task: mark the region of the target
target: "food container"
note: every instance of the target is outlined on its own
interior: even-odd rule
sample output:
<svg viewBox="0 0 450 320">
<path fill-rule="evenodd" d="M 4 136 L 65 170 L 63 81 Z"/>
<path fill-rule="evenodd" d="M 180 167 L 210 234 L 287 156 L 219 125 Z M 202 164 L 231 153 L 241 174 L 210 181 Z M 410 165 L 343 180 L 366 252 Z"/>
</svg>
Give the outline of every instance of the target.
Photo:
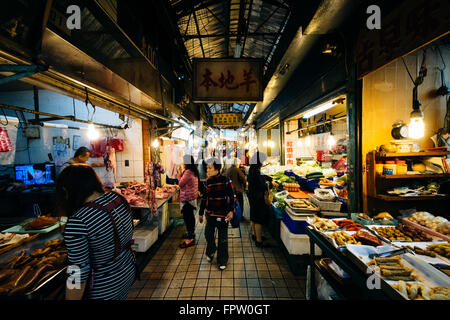
<svg viewBox="0 0 450 320">
<path fill-rule="evenodd" d="M 383 168 L 383 174 L 386 175 L 395 175 L 397 174 L 395 161 L 386 161 Z"/>
<path fill-rule="evenodd" d="M 390 143 L 396 147 L 396 152 L 400 153 L 419 152 L 420 150 L 420 143 L 417 141 L 412 140 L 408 140 L 404 139 L 406 140 L 392 140 Z"/>
<path fill-rule="evenodd" d="M 382 175 L 383 173 L 384 166 L 383 161 L 377 161 L 375 167 L 376 172 L 377 174 Z"/>
<path fill-rule="evenodd" d="M 403 175 L 407 174 L 407 165 L 405 160 L 397 160 L 396 162 L 396 166 L 397 174 L 399 175 Z"/>
</svg>

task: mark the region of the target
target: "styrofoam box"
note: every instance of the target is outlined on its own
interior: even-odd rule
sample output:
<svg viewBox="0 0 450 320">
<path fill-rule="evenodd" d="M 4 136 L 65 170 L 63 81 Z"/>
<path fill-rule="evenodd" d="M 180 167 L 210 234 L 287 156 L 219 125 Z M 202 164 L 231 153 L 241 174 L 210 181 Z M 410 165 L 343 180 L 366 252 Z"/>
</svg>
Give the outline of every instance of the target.
<svg viewBox="0 0 450 320">
<path fill-rule="evenodd" d="M 132 245 L 132 249 L 137 252 L 145 252 L 157 241 L 158 237 L 158 226 L 148 225 L 150 226 L 142 226 L 134 230 L 133 235 L 134 244 Z"/>
<path fill-rule="evenodd" d="M 284 223 L 285 222 L 281 221 L 280 226 L 280 237 L 289 254 L 293 255 L 297 255 L 310 254 L 310 245 L 309 236 L 302 234 L 295 234 L 291 233 Z M 321 249 L 315 244 L 315 255 L 321 255 Z"/>
<path fill-rule="evenodd" d="M 287 206 L 286 206 L 284 215 L 283 216 L 283 221 L 285 225 L 291 233 L 296 234 L 305 234 L 305 229 L 308 225 L 306 221 L 308 217 L 313 217 L 315 213 L 308 213 L 296 214 Z"/>
</svg>

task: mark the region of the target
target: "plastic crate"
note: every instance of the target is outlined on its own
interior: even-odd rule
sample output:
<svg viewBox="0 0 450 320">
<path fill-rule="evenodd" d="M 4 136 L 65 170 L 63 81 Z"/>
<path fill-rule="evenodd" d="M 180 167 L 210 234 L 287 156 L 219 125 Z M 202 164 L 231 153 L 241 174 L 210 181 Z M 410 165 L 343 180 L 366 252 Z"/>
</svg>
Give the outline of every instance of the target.
<svg viewBox="0 0 450 320">
<path fill-rule="evenodd" d="M 289 207 L 286 207 L 284 212 L 283 219 L 284 225 L 288 228 L 291 233 L 296 234 L 305 234 L 305 229 L 307 226 L 307 218 L 310 217 L 314 216 L 314 214 L 295 215 L 290 212 L 292 212 Z"/>
<path fill-rule="evenodd" d="M 310 244 L 309 237 L 304 234 L 295 234 L 289 231 L 288 227 L 285 224 L 283 220 L 280 225 L 280 237 L 285 247 L 289 254 L 293 255 L 297 255 L 310 254 Z M 315 255 L 321 255 L 321 249 L 315 244 Z"/>
<path fill-rule="evenodd" d="M 327 201 L 319 200 L 315 195 L 309 194 L 308 196 L 310 201 L 319 207 L 321 211 L 327 211 L 340 212 L 341 207 L 342 203 L 338 201 Z"/>
</svg>

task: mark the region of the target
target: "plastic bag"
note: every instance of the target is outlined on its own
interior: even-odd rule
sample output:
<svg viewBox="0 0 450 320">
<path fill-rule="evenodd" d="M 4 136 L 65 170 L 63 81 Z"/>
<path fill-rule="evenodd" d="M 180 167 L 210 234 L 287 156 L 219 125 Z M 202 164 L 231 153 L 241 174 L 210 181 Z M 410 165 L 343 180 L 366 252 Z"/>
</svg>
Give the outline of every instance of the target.
<svg viewBox="0 0 450 320">
<path fill-rule="evenodd" d="M 8 152 L 13 150 L 11 142 L 6 128 L 0 128 L 0 152 Z"/>
<path fill-rule="evenodd" d="M 237 228 L 239 227 L 242 216 L 242 209 L 240 205 L 239 201 L 236 201 L 236 204 L 234 214 L 232 220 L 230 221 L 231 225 L 233 228 Z"/>
<path fill-rule="evenodd" d="M 320 200 L 325 201 L 330 201 L 334 200 L 335 196 L 332 190 L 328 189 L 315 189 L 314 192 L 315 196 Z"/>
</svg>

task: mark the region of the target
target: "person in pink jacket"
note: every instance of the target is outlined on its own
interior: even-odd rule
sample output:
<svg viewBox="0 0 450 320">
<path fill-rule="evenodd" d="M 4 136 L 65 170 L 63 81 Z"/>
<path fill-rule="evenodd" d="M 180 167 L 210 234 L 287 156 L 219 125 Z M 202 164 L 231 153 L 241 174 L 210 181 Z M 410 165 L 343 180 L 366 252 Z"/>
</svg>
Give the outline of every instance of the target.
<svg viewBox="0 0 450 320">
<path fill-rule="evenodd" d="M 180 200 L 181 210 L 187 230 L 187 232 L 184 236 L 186 240 L 180 244 L 180 248 L 186 248 L 195 245 L 195 217 L 194 213 L 197 207 L 199 173 L 193 157 L 189 155 L 185 155 L 183 158 L 183 163 L 181 167 L 181 170 L 178 174 L 178 178 L 180 190 Z"/>
</svg>

